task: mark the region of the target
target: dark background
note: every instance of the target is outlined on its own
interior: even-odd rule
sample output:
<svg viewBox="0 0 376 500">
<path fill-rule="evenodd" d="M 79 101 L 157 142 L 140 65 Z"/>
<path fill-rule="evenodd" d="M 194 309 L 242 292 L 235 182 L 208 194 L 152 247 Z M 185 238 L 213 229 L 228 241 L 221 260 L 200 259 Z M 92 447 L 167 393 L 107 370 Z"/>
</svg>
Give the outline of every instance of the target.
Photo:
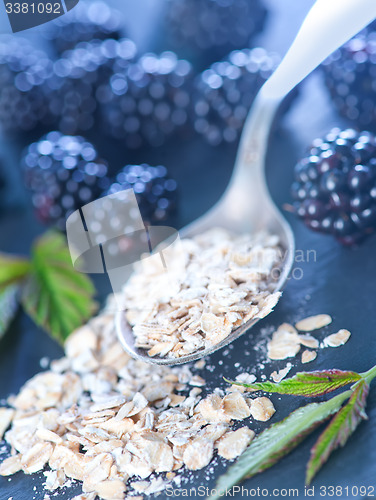
<svg viewBox="0 0 376 500">
<path fill-rule="evenodd" d="M 286 215 L 295 233 L 297 250 L 316 251 L 316 261 L 296 264 L 304 270 L 302 279 L 289 281 L 276 311 L 227 349 L 212 355 L 207 364 L 215 370 L 204 370 L 203 375 L 208 382 L 207 391 L 217 386 L 225 387 L 221 377 L 234 378 L 239 372 L 248 371 L 260 375 L 255 365 L 263 356 L 251 347 L 261 341 L 264 327 L 275 327 L 285 321 L 292 321 L 314 313 L 330 313 L 335 321 L 326 333 L 330 333 L 346 327 L 353 333 L 350 342 L 337 349 L 320 350 L 317 359 L 302 369 L 338 368 L 365 371 L 376 363 L 376 327 L 375 312 L 376 270 L 376 237 L 371 237 L 359 248 L 345 249 L 329 237 L 312 233 L 291 215 Z M 267 162 L 267 178 L 272 195 L 279 207 L 290 200 L 289 192 L 294 164 L 312 140 L 325 134 L 332 126 L 347 126 L 332 108 L 319 70 L 302 85 L 299 98 L 283 121 L 272 134 Z M 179 184 L 179 211 L 174 223 L 180 228 L 206 211 L 221 195 L 230 177 L 236 151 L 231 147 L 209 147 L 199 139 L 191 139 L 188 144 L 180 144 L 142 153 L 141 161 L 166 165 Z M 8 333 L 0 342 L 0 399 L 16 393 L 24 382 L 40 370 L 39 360 L 45 356 L 53 359 L 61 356 L 62 350 L 44 333 L 35 327 L 22 312 L 17 317 Z M 345 448 L 335 452 L 328 463 L 314 480 L 315 498 L 320 498 L 320 486 L 376 486 L 376 390 L 373 386 L 368 401 L 369 421 L 362 423 Z M 27 253 L 33 238 L 44 230 L 35 219 L 22 187 L 18 168 L 19 142 L 1 138 L 0 149 L 15 184 L 11 196 L 12 208 L 0 216 L 0 251 Z M 283 54 L 291 42 L 303 17 L 313 2 L 309 0 L 265 0 L 270 11 L 266 30 L 257 40 L 258 44 Z M 160 36 L 159 27 L 164 3 L 153 0 L 107 0 L 124 13 L 130 37 L 136 40 L 141 50 L 152 50 Z M 304 498 L 304 476 L 310 448 L 318 437 L 317 431 L 279 464 L 262 474 L 244 483 L 247 488 L 299 488 L 299 498 Z M 0 477 L 0 500 L 11 498 L 15 500 L 44 499 L 41 484 L 43 475 L 28 477 L 20 473 L 9 479 Z M 181 487 L 214 486 L 215 480 L 229 464 L 220 460 L 211 474 L 204 470 L 188 475 L 188 483 Z M 272 397 L 278 411 L 272 421 L 280 420 L 303 402 L 299 397 Z M 106 276 L 95 279 L 102 299 L 110 290 Z M 52 497 L 62 499 L 71 498 L 81 490 L 77 485 Z M 286 366 L 286 361 L 267 363 L 264 372 L 267 376 L 274 370 Z M 129 163 L 128 151 L 118 153 L 119 165 Z M 39 27 L 26 34 L 39 43 Z M 299 360 L 292 360 L 295 370 L 303 368 Z M 264 424 L 251 425 L 257 431 L 263 430 Z M 347 498 L 344 492 L 336 498 Z M 168 498 L 162 493 L 159 498 Z M 362 498 L 355 495 L 348 498 Z"/>
</svg>

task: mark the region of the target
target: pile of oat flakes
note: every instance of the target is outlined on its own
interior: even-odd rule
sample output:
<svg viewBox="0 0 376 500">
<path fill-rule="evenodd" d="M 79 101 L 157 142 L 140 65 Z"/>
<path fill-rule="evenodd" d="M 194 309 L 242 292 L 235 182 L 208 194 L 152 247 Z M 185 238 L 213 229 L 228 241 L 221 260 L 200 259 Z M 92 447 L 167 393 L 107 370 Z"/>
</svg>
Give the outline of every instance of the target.
<svg viewBox="0 0 376 500">
<path fill-rule="evenodd" d="M 243 387 L 229 387 L 226 394 L 219 389 L 205 397 L 201 396 L 205 380 L 186 365 L 172 368 L 147 364 L 131 359 L 120 347 L 114 329 L 114 302 L 110 303 L 100 315 L 72 334 L 66 344 L 65 357 L 52 363 L 50 371 L 40 373 L 28 381 L 17 396 L 9 398 L 9 408 L 0 408 L 0 439 L 4 436 L 11 449 L 11 456 L 0 463 L 0 475 L 8 476 L 20 471 L 31 474 L 45 470 L 45 490 L 52 492 L 69 483 L 70 479 L 82 481 L 82 493 L 74 500 L 94 500 L 97 496 L 106 500 L 120 500 L 127 497 L 139 500 L 145 495 L 161 492 L 171 483 L 178 485 L 186 470 L 198 470 L 207 466 L 216 454 L 231 461 L 243 452 L 255 435 L 246 425 L 232 431 L 232 423 L 250 418 L 265 422 L 273 416 L 275 409 L 269 398 L 257 396 Z M 293 342 L 313 347 L 313 342 L 305 335 L 299 335 L 292 325 L 284 324 L 274 333 L 268 345 L 269 355 L 282 359 L 295 356 L 298 348 L 292 346 Z M 335 346 L 343 344 L 346 340 L 341 331 L 324 339 L 323 344 Z M 308 319 L 308 330 L 330 323 L 321 315 Z M 253 375 L 241 374 L 236 379 L 250 384 L 257 379 Z M 274 375 L 281 380 L 289 370 L 289 366 Z M 205 364 L 203 359 L 195 364 L 195 370 L 203 369 Z M 284 342 L 288 347 L 277 355 Z M 304 325 L 295 325 L 304 331 Z"/>
<path fill-rule="evenodd" d="M 263 318 L 272 311 L 279 299 L 281 293 L 273 292 L 276 281 L 273 276 L 280 266 L 282 253 L 277 236 L 259 232 L 253 235 L 235 235 L 223 229 L 216 228 L 206 232 L 192 239 L 183 239 L 168 263 L 168 271 L 155 259 L 146 259 L 141 261 L 139 267 L 126 284 L 124 290 L 124 305 L 126 317 L 134 332 L 137 347 L 146 349 L 150 356 L 176 358 L 211 348 L 228 337 L 232 330 L 252 319 Z"/>
<path fill-rule="evenodd" d="M 65 484 L 68 478 L 82 481 L 83 494 L 78 499 L 93 500 L 97 495 L 102 498 L 114 500 L 126 498 L 126 481 L 130 479 L 129 489 L 142 494 L 151 494 L 165 489 L 168 482 L 180 480 L 175 472 L 184 467 L 190 470 L 197 470 L 209 465 L 216 450 L 224 458 L 233 459 L 243 452 L 255 434 L 246 426 L 232 432 L 231 423 L 251 417 L 266 421 L 275 412 L 272 403 L 265 397 L 249 399 L 238 391 L 229 392 L 225 397 L 216 392 L 203 399 L 201 395 L 204 378 L 193 374 L 188 366 L 170 368 L 147 364 L 131 359 L 120 347 L 114 329 L 114 304 L 71 335 L 66 344 L 65 357 L 51 363 L 51 370 L 37 375 L 28 381 L 17 396 L 9 398 L 10 408 L 0 408 L 0 439 L 4 436 L 12 451 L 12 455 L 0 464 L 0 474 L 7 476 L 20 471 L 31 474 L 41 471 L 47 466 L 45 489 L 52 491 Z M 147 479 L 154 473 L 165 472 L 165 478 Z M 204 367 L 204 361 L 196 363 L 197 369 Z"/>
</svg>

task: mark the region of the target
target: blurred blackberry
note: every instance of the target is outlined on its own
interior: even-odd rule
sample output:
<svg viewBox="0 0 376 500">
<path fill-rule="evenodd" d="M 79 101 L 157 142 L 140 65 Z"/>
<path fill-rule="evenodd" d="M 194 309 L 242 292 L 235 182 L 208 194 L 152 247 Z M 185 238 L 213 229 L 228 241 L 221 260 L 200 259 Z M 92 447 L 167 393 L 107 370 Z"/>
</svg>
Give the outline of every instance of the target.
<svg viewBox="0 0 376 500">
<path fill-rule="evenodd" d="M 374 22 L 369 28 L 358 35 L 332 54 L 322 65 L 325 77 L 325 81 L 335 105 L 343 116 L 354 122 L 359 127 L 366 127 L 376 131 L 376 26 Z"/>
<path fill-rule="evenodd" d="M 266 10 L 261 0 L 170 0 L 166 10 L 166 29 L 174 48 L 181 47 L 183 55 L 189 58 L 196 56 L 209 62 L 223 58 L 229 51 L 249 46 L 251 39 L 263 29 L 266 16 Z"/>
<path fill-rule="evenodd" d="M 71 213 L 100 196 L 110 184 L 107 174 L 107 166 L 105 162 L 99 159 L 94 146 L 81 137 L 68 136 L 55 131 L 49 133 L 38 141 L 28 146 L 23 158 L 25 180 L 26 186 L 32 191 L 32 202 L 40 219 L 47 224 L 53 224 L 61 229 L 65 229 L 66 219 Z"/>
<path fill-rule="evenodd" d="M 32 130 L 42 122 L 48 113 L 48 103 L 44 88 L 44 82 L 52 70 L 52 63 L 44 52 L 34 49 L 27 40 L 15 37 L 1 36 L 0 41 L 0 121 L 2 129 L 6 131 L 25 131 Z"/>
<path fill-rule="evenodd" d="M 292 187 L 292 195 L 295 201 L 295 212 L 305 223 L 310 228 L 320 232 L 334 235 L 338 240 L 344 244 L 350 245 L 360 241 L 367 235 L 375 230 L 376 226 L 376 136 L 369 132 L 358 132 L 352 129 L 343 130 L 333 129 L 325 138 L 315 140 L 306 157 L 301 160 L 295 167 L 295 182 Z"/>
<path fill-rule="evenodd" d="M 73 50 L 65 52 L 64 56 L 54 63 L 53 72 L 46 82 L 46 91 L 49 96 L 49 110 L 51 123 L 65 134 L 73 134 L 90 130 L 95 124 L 95 113 L 97 106 L 96 93 L 102 84 L 108 80 L 113 71 L 126 68 L 136 55 L 136 48 L 134 43 L 126 38 L 118 41 L 109 39 L 104 41 L 83 42 L 77 45 Z"/>
<path fill-rule="evenodd" d="M 277 66 L 280 60 L 276 54 L 271 54 L 261 48 L 245 49 L 231 52 L 225 60 L 215 63 L 208 69 L 202 72 L 196 80 L 193 101 L 193 124 L 196 131 L 203 136 L 211 145 L 217 145 L 223 142 L 231 143 L 238 140 L 251 105 L 259 89 Z M 298 91 L 294 90 L 286 100 L 285 106 L 290 103 Z"/>
<path fill-rule="evenodd" d="M 111 185 L 106 194 L 113 194 L 126 189 L 132 188 L 136 195 L 141 214 L 145 222 L 152 224 L 158 221 L 166 220 L 176 209 L 176 191 L 177 185 L 175 181 L 168 176 L 167 169 L 163 166 L 157 166 L 155 167 L 145 164 L 139 165 L 127 165 L 118 173 L 115 180 Z"/>
<path fill-rule="evenodd" d="M 57 53 L 61 54 L 65 51 L 73 48 L 80 42 L 96 40 L 103 40 L 108 38 L 119 39 L 122 31 L 121 15 L 119 12 L 110 8 L 107 3 L 101 1 L 81 2 L 65 15 L 47 24 L 43 32 L 44 36 L 51 41 Z"/>
<path fill-rule="evenodd" d="M 167 138 L 188 123 L 188 107 L 190 103 L 192 76 L 191 64 L 185 60 L 178 60 L 175 54 L 171 52 L 165 52 L 160 55 L 146 54 L 135 63 L 130 65 L 125 69 L 115 69 L 108 83 L 102 86 L 97 95 L 101 110 L 101 116 L 104 127 L 104 132 L 117 139 L 122 139 L 129 148 L 137 148 L 143 145 L 159 146 L 165 142 Z"/>
</svg>

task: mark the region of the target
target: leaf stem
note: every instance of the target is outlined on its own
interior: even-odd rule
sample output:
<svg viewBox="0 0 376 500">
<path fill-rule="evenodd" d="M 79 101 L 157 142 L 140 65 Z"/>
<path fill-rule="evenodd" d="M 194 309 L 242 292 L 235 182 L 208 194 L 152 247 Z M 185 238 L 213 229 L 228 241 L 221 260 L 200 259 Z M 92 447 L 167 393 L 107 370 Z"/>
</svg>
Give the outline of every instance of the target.
<svg viewBox="0 0 376 500">
<path fill-rule="evenodd" d="M 366 381 L 369 385 L 371 383 L 374 378 L 376 378 L 376 365 L 369 370 L 360 374 Z"/>
</svg>

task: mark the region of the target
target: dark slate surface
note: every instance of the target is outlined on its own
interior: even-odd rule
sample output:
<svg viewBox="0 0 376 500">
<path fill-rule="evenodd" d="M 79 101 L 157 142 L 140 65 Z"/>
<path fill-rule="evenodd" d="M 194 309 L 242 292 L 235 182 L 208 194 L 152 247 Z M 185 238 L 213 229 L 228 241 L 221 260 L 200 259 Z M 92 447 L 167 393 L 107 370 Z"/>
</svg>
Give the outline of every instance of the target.
<svg viewBox="0 0 376 500">
<path fill-rule="evenodd" d="M 287 215 L 295 234 L 297 248 L 310 262 L 296 262 L 298 279 L 291 279 L 275 312 L 227 349 L 213 355 L 207 362 L 214 370 L 205 370 L 204 375 L 208 382 L 208 390 L 216 386 L 225 386 L 221 380 L 222 376 L 234 378 L 239 371 L 247 370 L 260 374 L 256 366 L 260 359 L 260 353 L 252 348 L 263 339 L 263 329 L 275 327 L 283 321 L 292 321 L 305 315 L 326 312 L 334 316 L 334 325 L 328 331 L 345 327 L 353 332 L 351 339 L 344 347 L 320 351 L 317 360 L 308 365 L 309 369 L 337 368 L 364 371 L 376 363 L 376 324 L 374 303 L 376 274 L 376 237 L 371 238 L 358 248 L 350 249 L 343 248 L 332 239 L 310 232 L 291 216 Z M 345 125 L 332 110 L 322 83 L 320 73 L 316 73 L 309 78 L 302 89 L 301 96 L 282 124 L 273 132 L 267 163 L 267 176 L 272 195 L 279 206 L 290 200 L 289 194 L 293 165 L 312 139 L 325 133 L 334 125 Z M 228 182 L 235 156 L 234 148 L 210 148 L 197 139 L 183 145 L 173 145 L 151 152 L 144 151 L 139 160 L 166 164 L 180 184 L 180 211 L 175 221 L 176 227 L 180 227 L 206 211 L 219 197 Z M 343 491 L 337 490 L 336 498 L 363 498 L 352 487 L 369 486 L 368 497 L 375 497 L 376 471 L 376 389 L 374 386 L 368 401 L 369 421 L 362 423 L 345 448 L 336 452 L 314 481 L 314 498 L 325 497 L 323 487 L 342 486 Z M 20 312 L 7 334 L 0 343 L 0 399 L 16 392 L 28 378 L 40 371 L 39 360 L 44 356 L 54 359 L 61 355 L 61 349 Z M 43 231 L 33 217 L 26 197 L 17 183 L 18 173 L 17 163 L 20 147 L 19 143 L 3 140 L 1 148 L 8 160 L 7 164 L 16 183 L 12 200 L 12 209 L 2 213 L 0 220 L 0 250 L 26 253 L 34 236 Z M 304 498 L 304 472 L 310 449 L 318 435 L 317 431 L 279 464 L 262 474 L 244 483 L 245 488 L 261 490 L 249 492 L 260 499 L 262 489 L 266 489 L 271 497 L 275 488 L 287 489 L 273 494 L 278 498 L 294 495 L 286 490 L 296 488 L 300 491 L 295 497 Z M 271 49 L 283 51 L 287 48 L 301 20 L 311 1 L 269 0 L 271 15 L 267 30 L 260 42 Z M 15 500 L 43 499 L 41 475 L 29 476 L 18 474 L 10 479 L 0 478 L 0 500 L 6 500 L 11 497 Z M 128 12 L 131 35 L 140 37 L 147 48 L 152 38 L 150 28 L 158 15 L 152 12 L 152 2 L 143 0 L 147 15 L 143 18 L 134 3 L 115 1 L 109 2 Z M 188 483 L 182 487 L 214 486 L 215 478 L 225 470 L 225 462 L 219 462 L 212 474 L 204 471 L 189 475 Z M 304 401 L 287 396 L 273 398 L 277 411 L 274 421 L 281 419 Z M 81 489 L 77 485 L 56 494 L 53 498 L 70 499 Z M 102 299 L 109 290 L 106 277 L 101 277 L 96 281 Z M 286 365 L 284 361 L 268 364 L 264 371 L 266 375 Z M 130 161 L 127 151 L 118 150 L 117 161 L 122 164 Z M 302 368 L 300 362 L 293 360 L 297 370 Z M 100 143 L 100 147 L 105 155 L 106 143 Z M 259 431 L 266 425 L 258 424 L 254 427 Z M 168 498 L 166 493 L 158 498 Z M 349 487 L 348 495 L 344 487 Z"/>
</svg>

